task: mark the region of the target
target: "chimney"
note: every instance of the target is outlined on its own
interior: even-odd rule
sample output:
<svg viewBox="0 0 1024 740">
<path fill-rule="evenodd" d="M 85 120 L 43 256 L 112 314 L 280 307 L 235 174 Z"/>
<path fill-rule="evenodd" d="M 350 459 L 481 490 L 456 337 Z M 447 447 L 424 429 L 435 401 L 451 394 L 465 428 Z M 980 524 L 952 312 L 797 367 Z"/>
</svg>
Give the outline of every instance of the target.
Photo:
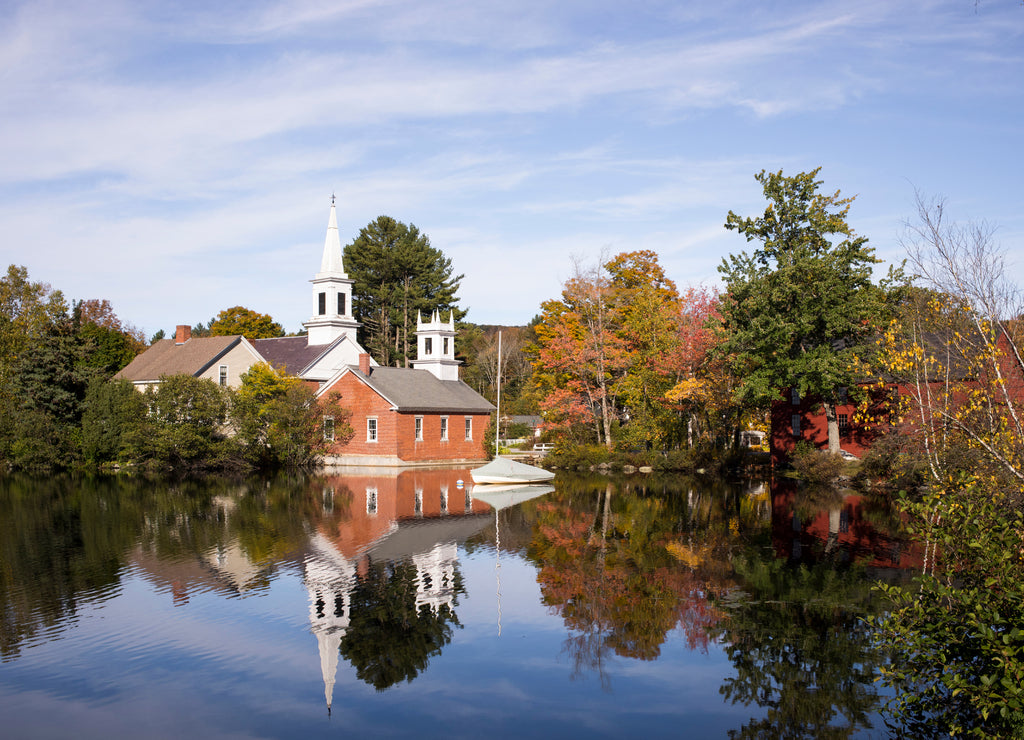
<svg viewBox="0 0 1024 740">
<path fill-rule="evenodd" d="M 180 345 L 186 343 L 191 337 L 191 328 L 187 325 L 178 325 L 176 329 L 175 345 Z"/>
<path fill-rule="evenodd" d="M 367 353 L 360 353 L 359 358 L 359 371 L 365 375 L 369 376 L 370 372 L 370 355 Z"/>
</svg>

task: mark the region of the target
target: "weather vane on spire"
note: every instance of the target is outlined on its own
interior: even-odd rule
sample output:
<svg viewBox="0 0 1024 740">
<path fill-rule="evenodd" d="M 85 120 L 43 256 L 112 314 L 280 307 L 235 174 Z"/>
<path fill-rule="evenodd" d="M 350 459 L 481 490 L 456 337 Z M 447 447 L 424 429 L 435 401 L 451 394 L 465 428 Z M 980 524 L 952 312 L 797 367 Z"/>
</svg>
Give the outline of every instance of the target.
<svg viewBox="0 0 1024 740">
<path fill-rule="evenodd" d="M 331 200 L 332 202 L 332 207 L 335 203 L 335 195 L 333 191 L 332 192 Z"/>
</svg>

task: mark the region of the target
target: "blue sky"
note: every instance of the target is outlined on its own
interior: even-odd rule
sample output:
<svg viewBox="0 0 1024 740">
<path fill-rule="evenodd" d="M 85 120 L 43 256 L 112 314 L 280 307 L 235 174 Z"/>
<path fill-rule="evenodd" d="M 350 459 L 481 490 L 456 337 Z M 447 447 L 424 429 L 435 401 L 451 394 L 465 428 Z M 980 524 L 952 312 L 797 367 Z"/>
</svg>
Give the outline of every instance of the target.
<svg viewBox="0 0 1024 740">
<path fill-rule="evenodd" d="M 120 316 L 148 333 L 207 320 L 222 309 L 239 304 L 270 315 L 294 332 L 313 311 L 309 280 L 318 268 L 332 192 L 337 194 L 342 241 L 382 213 L 419 226 L 465 275 L 459 297 L 475 323 L 525 324 L 559 290 L 576 259 L 591 265 L 604 253 L 653 248 L 679 286 L 718 283 L 717 267 L 727 254 L 750 248 L 741 237 L 722 228 L 728 210 L 755 216 L 765 205 L 754 174 L 765 168 L 793 174 L 820 166 L 824 188 L 858 196 L 848 219 L 886 261 L 901 259 L 899 237 L 915 210 L 914 193 L 945 197 L 949 217 L 993 223 L 1018 283 L 1024 283 L 1024 211 L 1021 207 L 1024 6 L 1016 0 L 760 2 L 440 1 L 305 0 L 226 2 L 93 1 L 80 3 L 43 1 L 0 4 L 0 217 L 2 258 L 75 298 L 108 298 Z"/>
</svg>

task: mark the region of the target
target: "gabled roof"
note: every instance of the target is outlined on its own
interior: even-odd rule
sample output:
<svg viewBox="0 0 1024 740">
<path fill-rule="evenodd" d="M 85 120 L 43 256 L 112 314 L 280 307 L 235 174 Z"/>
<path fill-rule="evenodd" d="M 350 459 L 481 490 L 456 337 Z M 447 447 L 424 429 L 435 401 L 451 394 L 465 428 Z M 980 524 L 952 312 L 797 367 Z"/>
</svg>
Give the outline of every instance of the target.
<svg viewBox="0 0 1024 740">
<path fill-rule="evenodd" d="M 283 367 L 287 374 L 295 376 L 301 376 L 303 372 L 336 345 L 343 337 L 327 345 L 309 345 L 307 336 L 300 336 L 258 339 L 253 342 L 257 350 L 272 367 Z"/>
<path fill-rule="evenodd" d="M 462 381 L 442 381 L 428 371 L 406 368 L 382 367 L 371 367 L 368 376 L 352 366 L 344 370 L 325 384 L 324 389 L 328 390 L 344 374 L 351 373 L 361 381 L 388 401 L 400 412 L 453 413 L 489 413 L 494 409 L 493 405 Z"/>
<path fill-rule="evenodd" d="M 135 382 L 154 381 L 163 376 L 178 375 L 198 375 L 239 343 L 244 343 L 256 354 L 249 343 L 240 335 L 231 336 L 194 337 L 179 345 L 173 338 L 160 340 L 152 345 L 113 377 Z"/>
</svg>

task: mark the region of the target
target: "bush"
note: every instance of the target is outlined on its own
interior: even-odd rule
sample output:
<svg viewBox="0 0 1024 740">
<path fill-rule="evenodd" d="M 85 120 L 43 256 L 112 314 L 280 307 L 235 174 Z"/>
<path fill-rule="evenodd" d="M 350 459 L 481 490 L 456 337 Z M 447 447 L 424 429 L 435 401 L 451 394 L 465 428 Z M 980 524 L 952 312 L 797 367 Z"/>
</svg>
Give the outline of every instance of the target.
<svg viewBox="0 0 1024 740">
<path fill-rule="evenodd" d="M 826 451 L 818 449 L 806 441 L 797 442 L 792 459 L 792 466 L 799 478 L 810 484 L 823 484 L 834 483 L 840 476 L 846 463 L 841 456 L 832 454 Z"/>
</svg>

